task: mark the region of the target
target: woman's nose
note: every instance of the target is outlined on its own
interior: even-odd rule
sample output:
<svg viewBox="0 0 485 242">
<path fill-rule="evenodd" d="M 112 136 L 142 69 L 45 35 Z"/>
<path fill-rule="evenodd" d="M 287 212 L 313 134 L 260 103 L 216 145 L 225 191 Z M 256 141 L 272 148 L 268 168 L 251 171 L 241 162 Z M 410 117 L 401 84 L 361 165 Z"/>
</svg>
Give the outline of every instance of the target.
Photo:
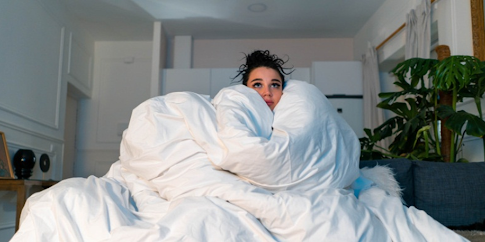
<svg viewBox="0 0 485 242">
<path fill-rule="evenodd" d="M 264 87 L 262 91 L 263 96 L 272 96 L 272 95 L 271 91 L 269 87 Z"/>
</svg>

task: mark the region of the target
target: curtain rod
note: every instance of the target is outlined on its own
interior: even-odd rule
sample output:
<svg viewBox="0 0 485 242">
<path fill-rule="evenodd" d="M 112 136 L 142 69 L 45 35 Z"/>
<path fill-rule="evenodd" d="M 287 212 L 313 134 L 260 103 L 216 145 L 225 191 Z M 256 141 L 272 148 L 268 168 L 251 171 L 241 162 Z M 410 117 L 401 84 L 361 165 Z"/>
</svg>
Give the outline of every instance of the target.
<svg viewBox="0 0 485 242">
<path fill-rule="evenodd" d="M 376 50 L 378 50 L 392 38 L 400 32 L 406 25 L 406 23 L 403 23 L 402 25 L 389 36 L 381 43 L 376 47 Z M 432 4 L 437 0 L 431 0 L 430 3 Z"/>
</svg>

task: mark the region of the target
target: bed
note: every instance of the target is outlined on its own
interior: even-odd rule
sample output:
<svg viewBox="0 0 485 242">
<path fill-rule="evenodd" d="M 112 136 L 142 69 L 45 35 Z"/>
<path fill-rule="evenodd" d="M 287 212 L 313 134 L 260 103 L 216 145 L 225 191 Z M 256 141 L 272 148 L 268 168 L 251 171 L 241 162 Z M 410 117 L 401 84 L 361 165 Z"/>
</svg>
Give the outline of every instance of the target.
<svg viewBox="0 0 485 242">
<path fill-rule="evenodd" d="M 21 215 L 20 228 L 11 241 L 416 241 L 463 241 L 467 240 L 438 223 L 422 211 L 402 205 L 399 188 L 389 168 L 381 167 L 360 170 L 358 166 L 360 146 L 356 135 L 317 88 L 305 82 L 291 80 L 286 83 L 283 96 L 273 112 L 267 108 L 266 104 L 255 91 L 238 84 L 221 90 L 213 100 L 206 96 L 188 92 L 173 93 L 147 100 L 133 110 L 128 129 L 123 133 L 119 160 L 113 163 L 109 172 L 104 177 L 73 178 L 65 180 L 46 190 L 35 194 L 28 199 Z"/>
</svg>

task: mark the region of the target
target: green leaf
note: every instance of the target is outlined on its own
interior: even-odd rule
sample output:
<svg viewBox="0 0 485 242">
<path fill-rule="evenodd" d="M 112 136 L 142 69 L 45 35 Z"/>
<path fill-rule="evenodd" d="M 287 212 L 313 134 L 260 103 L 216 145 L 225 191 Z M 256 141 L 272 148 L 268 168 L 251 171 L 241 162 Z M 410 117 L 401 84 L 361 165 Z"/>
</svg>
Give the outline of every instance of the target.
<svg viewBox="0 0 485 242">
<path fill-rule="evenodd" d="M 456 113 L 456 112 L 451 106 L 447 105 L 442 105 L 437 109 L 439 118 L 444 119 Z"/>
<path fill-rule="evenodd" d="M 423 127 L 418 130 L 416 138 L 414 142 L 413 146 L 416 146 L 416 144 L 421 136 L 423 136 L 425 140 L 426 144 L 426 146 L 427 148 L 429 143 L 428 136 L 428 132 L 431 128 L 431 126 L 429 125 Z"/>
<path fill-rule="evenodd" d="M 482 98 L 482 97 L 485 92 L 485 61 L 478 64 L 481 66 L 470 78 L 470 84 L 468 85 L 464 88 L 458 93 L 459 98 L 468 97 L 475 98 L 473 99 L 478 99 Z"/>
<path fill-rule="evenodd" d="M 386 98 L 393 97 L 395 94 L 395 92 L 381 92 L 383 93 L 379 93 L 378 96 L 381 98 Z"/>
<path fill-rule="evenodd" d="M 466 127 L 465 129 L 467 134 L 472 136 L 481 137 L 485 135 L 485 121 L 481 119 L 477 116 L 466 112 L 462 110 L 450 115 L 449 116 L 444 125 L 451 130 L 459 134 L 461 133 L 464 126 L 466 123 Z"/>
<path fill-rule="evenodd" d="M 425 76 L 431 77 L 434 72 L 434 67 L 439 60 L 434 59 L 410 58 L 398 64 L 391 72 L 393 74 L 399 79 L 399 83 L 395 84 L 406 90 L 410 88 L 415 88 L 419 82 L 419 80 L 424 80 Z M 406 82 L 405 79 L 411 79 L 410 83 Z"/>
<path fill-rule="evenodd" d="M 471 76 L 480 71 L 481 65 L 480 61 L 476 58 L 472 56 L 464 56 L 459 55 L 455 56 L 451 56 L 441 61 L 437 64 L 434 81 L 434 85 L 438 90 L 449 91 L 455 89 L 459 91 L 460 90 L 469 84 L 471 80 Z"/>
</svg>

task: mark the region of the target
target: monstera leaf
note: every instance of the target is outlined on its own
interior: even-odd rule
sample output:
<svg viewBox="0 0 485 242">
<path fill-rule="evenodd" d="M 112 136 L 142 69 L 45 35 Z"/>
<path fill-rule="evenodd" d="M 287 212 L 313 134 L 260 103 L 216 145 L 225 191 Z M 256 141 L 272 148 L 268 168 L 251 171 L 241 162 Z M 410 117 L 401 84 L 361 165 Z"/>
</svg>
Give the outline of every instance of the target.
<svg viewBox="0 0 485 242">
<path fill-rule="evenodd" d="M 391 72 L 397 77 L 399 81 L 394 83 L 400 87 L 405 90 L 412 88 L 416 88 L 417 84 L 421 81 L 422 86 L 424 86 L 424 78 L 434 74 L 436 64 L 440 61 L 434 59 L 410 58 L 398 64 Z M 408 78 L 411 81 L 407 81 Z"/>
<path fill-rule="evenodd" d="M 482 98 L 482 97 L 485 92 L 485 62 L 482 62 L 482 69 L 476 72 L 474 76 L 472 76 L 470 84 L 466 87 L 459 93 L 458 93 L 461 97 L 476 98 Z"/>
<path fill-rule="evenodd" d="M 472 78 L 471 77 L 476 73 L 481 71 L 481 65 L 480 60 L 472 56 L 467 56 L 458 55 L 454 56 L 451 56 L 439 62 L 438 66 L 435 73 L 434 86 L 439 90 L 451 90 L 455 88 L 459 90 L 466 87 L 470 82 Z"/>
<path fill-rule="evenodd" d="M 438 107 L 438 114 L 440 118 L 448 118 L 445 123 L 445 126 L 450 129 L 457 133 L 462 133 L 464 125 L 466 124 L 466 134 L 473 136 L 479 137 L 483 137 L 485 134 L 485 121 L 481 119 L 477 116 L 466 112 L 462 110 L 457 112 L 454 111 L 452 107 L 445 105 Z"/>
</svg>

